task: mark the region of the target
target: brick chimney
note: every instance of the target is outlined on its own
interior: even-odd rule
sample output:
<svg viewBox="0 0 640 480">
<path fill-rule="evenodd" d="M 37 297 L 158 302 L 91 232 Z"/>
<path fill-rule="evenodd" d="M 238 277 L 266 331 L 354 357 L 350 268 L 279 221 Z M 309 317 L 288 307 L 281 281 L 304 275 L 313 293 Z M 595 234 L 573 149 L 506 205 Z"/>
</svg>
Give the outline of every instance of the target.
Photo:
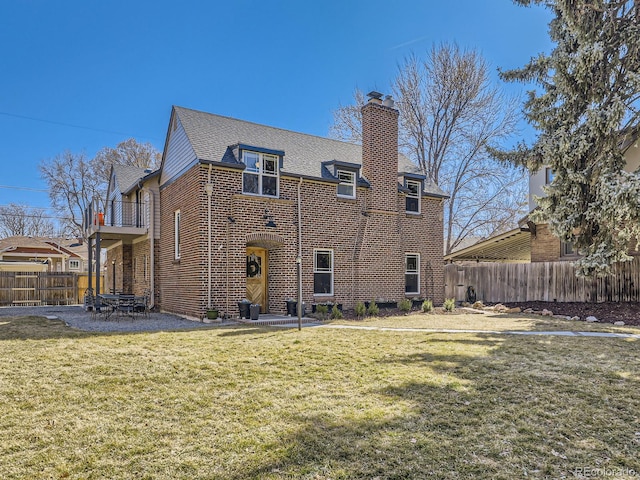
<svg viewBox="0 0 640 480">
<path fill-rule="evenodd" d="M 369 204 L 369 209 L 393 212 L 397 211 L 398 157 L 398 120 L 399 112 L 394 107 L 394 102 L 389 95 L 382 101 L 382 94 L 371 91 L 368 95 L 369 101 L 362 108 L 362 174 L 369 182 L 371 186 L 371 200 Z"/>
</svg>

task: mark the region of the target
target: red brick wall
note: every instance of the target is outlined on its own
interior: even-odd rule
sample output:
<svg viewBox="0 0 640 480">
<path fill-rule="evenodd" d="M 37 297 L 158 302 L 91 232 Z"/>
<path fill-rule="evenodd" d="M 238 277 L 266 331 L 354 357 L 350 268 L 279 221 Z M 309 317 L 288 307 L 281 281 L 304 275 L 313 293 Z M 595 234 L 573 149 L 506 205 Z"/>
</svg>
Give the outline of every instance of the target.
<svg viewBox="0 0 640 480">
<path fill-rule="evenodd" d="M 408 252 L 421 254 L 421 295 L 440 303 L 443 297 L 442 226 L 442 208 L 439 200 L 423 198 L 422 215 L 407 215 L 404 211 L 404 196 L 395 192 L 394 213 L 367 210 L 371 190 L 359 187 L 355 201 L 337 198 L 335 185 L 305 180 L 302 186 L 302 244 L 303 299 L 307 304 L 330 301 L 341 303 L 347 308 L 352 308 L 356 301 L 377 298 L 398 300 L 404 297 L 404 254 Z M 246 296 L 246 256 L 247 238 L 282 238 L 283 244 L 254 240 L 253 245 L 269 248 L 268 291 L 269 312 L 285 312 L 285 299 L 297 297 L 296 259 L 298 250 L 297 208 L 298 179 L 280 178 L 280 198 L 276 199 L 241 194 L 241 174 L 237 171 L 213 168 L 214 192 L 212 198 L 212 306 L 235 317 L 238 311 L 237 302 Z M 160 305 L 164 310 L 201 318 L 206 311 L 207 291 L 207 200 L 204 191 L 207 175 L 207 166 L 196 166 L 161 191 L 162 227 L 160 242 L 159 277 Z M 320 296 L 313 295 L 313 248 L 333 249 L 334 253 L 334 296 Z M 173 212 L 179 208 L 182 214 L 182 257 L 179 262 L 173 260 Z M 265 210 L 277 225 L 274 229 L 266 227 Z"/>
<path fill-rule="evenodd" d="M 159 243 L 158 273 L 159 277 L 156 289 L 161 310 L 199 318 L 203 315 L 206 309 L 205 275 L 206 259 L 202 244 L 206 231 L 206 196 L 204 189 L 206 178 L 204 171 L 200 166 L 194 166 L 160 191 L 160 205 L 161 229 Z M 178 261 L 174 259 L 174 211 L 181 209 L 181 257 Z"/>
<path fill-rule="evenodd" d="M 398 111 L 392 108 L 378 104 L 374 101 L 370 101 L 362 107 L 362 153 L 363 157 L 362 174 L 371 184 L 369 203 L 368 207 L 375 210 L 396 211 L 395 201 L 397 190 L 398 158 Z"/>
<path fill-rule="evenodd" d="M 531 262 L 541 262 L 556 261 L 560 260 L 561 246 L 560 240 L 555 236 L 551 232 L 546 224 L 540 224 L 536 226 L 535 235 L 531 234 Z"/>
<path fill-rule="evenodd" d="M 136 295 L 143 295 L 152 288 L 150 279 L 151 272 L 150 243 L 147 239 L 133 244 L 132 247 L 132 292 Z M 145 262 L 146 264 L 146 277 L 145 274 Z"/>
</svg>

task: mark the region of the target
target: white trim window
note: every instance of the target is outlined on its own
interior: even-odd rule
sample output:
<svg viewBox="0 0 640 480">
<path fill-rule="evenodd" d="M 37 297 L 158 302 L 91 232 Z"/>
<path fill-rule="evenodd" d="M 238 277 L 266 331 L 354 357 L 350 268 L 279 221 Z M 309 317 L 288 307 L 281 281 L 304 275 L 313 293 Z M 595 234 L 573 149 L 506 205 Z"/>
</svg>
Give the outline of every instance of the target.
<svg viewBox="0 0 640 480">
<path fill-rule="evenodd" d="M 180 232 L 181 220 L 181 211 L 177 209 L 174 213 L 174 258 L 178 261 L 181 257 L 181 236 Z"/>
<path fill-rule="evenodd" d="M 333 296 L 333 276 L 334 272 L 333 265 L 333 250 L 327 249 L 314 249 L 314 295 L 319 296 Z"/>
<path fill-rule="evenodd" d="M 80 260 L 78 259 L 69 259 L 69 270 L 79 271 L 80 269 Z"/>
<path fill-rule="evenodd" d="M 279 191 L 279 157 L 275 155 L 243 150 L 242 157 L 246 168 L 243 174 L 243 193 L 255 195 L 274 197 L 278 197 Z"/>
<path fill-rule="evenodd" d="M 337 196 L 345 198 L 355 198 L 356 194 L 356 176 L 355 172 L 347 170 L 337 170 L 337 177 L 340 181 L 337 187 Z"/>
<path fill-rule="evenodd" d="M 421 211 L 420 207 L 421 201 L 420 202 L 421 194 L 421 182 L 414 180 L 410 180 L 406 179 L 406 187 L 409 191 L 406 195 L 406 211 L 410 213 L 415 213 L 419 214 Z"/>
<path fill-rule="evenodd" d="M 552 168 L 548 167 L 545 167 L 545 185 L 550 185 L 552 182 L 554 178 L 554 174 Z"/>
<path fill-rule="evenodd" d="M 405 294 L 420 294 L 420 254 L 409 253 L 405 255 Z"/>
</svg>

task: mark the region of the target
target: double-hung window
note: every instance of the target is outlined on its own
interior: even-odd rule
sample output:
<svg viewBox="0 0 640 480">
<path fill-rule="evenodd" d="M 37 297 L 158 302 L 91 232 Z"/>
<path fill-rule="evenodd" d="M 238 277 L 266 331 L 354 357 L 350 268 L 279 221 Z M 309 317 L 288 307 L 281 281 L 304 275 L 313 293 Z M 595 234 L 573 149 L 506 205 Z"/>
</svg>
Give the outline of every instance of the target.
<svg viewBox="0 0 640 480">
<path fill-rule="evenodd" d="M 340 197 L 351 198 L 355 198 L 356 188 L 356 176 L 355 172 L 347 170 L 337 170 L 337 176 L 340 181 L 337 187 L 337 195 Z"/>
<path fill-rule="evenodd" d="M 72 270 L 80 270 L 80 261 L 76 259 L 70 259 L 69 262 L 69 269 Z"/>
<path fill-rule="evenodd" d="M 278 197 L 279 157 L 275 155 L 243 150 L 243 162 L 246 166 L 243 176 L 243 193 L 274 197 Z"/>
<path fill-rule="evenodd" d="M 174 212 L 174 257 L 177 261 L 181 258 L 181 237 L 180 233 L 181 213 L 179 209 Z"/>
<path fill-rule="evenodd" d="M 420 294 L 420 254 L 405 254 L 405 293 L 410 294 Z"/>
<path fill-rule="evenodd" d="M 406 187 L 408 191 L 406 195 L 406 211 L 412 213 L 420 213 L 421 182 L 414 180 L 406 180 Z"/>
<path fill-rule="evenodd" d="M 316 249 L 314 252 L 314 295 L 325 295 L 329 296 L 333 295 L 333 250 Z"/>
</svg>

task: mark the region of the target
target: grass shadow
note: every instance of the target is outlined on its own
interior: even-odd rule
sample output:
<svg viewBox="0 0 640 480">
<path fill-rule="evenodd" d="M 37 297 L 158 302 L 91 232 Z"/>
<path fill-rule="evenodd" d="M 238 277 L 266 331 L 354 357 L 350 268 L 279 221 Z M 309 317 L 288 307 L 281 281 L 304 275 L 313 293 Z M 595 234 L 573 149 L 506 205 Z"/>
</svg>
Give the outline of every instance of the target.
<svg viewBox="0 0 640 480">
<path fill-rule="evenodd" d="M 640 402 L 634 393 L 640 386 L 640 369 L 632 365 L 633 375 L 619 373 L 620 362 L 628 355 L 629 346 L 622 340 L 605 339 L 609 359 L 596 358 L 588 348 L 571 348 L 573 342 L 584 340 L 583 345 L 596 346 L 601 340 L 550 337 L 527 338 L 506 336 L 498 340 L 487 338 L 472 339 L 456 352 L 444 353 L 433 347 L 436 337 L 425 342 L 427 351 L 404 355 L 387 354 L 379 363 L 419 368 L 413 379 L 388 378 L 389 384 L 381 388 L 372 386 L 368 395 L 381 399 L 387 409 L 352 409 L 349 415 L 337 416 L 333 410 L 322 412 L 293 412 L 291 422 L 299 426 L 292 433 L 265 447 L 275 452 L 271 459 L 244 469 L 231 478 L 427 478 L 570 478 L 579 468 L 640 469 L 640 461 L 637 456 L 637 412 Z M 482 346 L 483 354 L 465 353 L 473 345 Z M 460 340 L 440 340 L 458 344 Z M 631 357 L 639 357 L 637 349 Z M 611 401 L 617 406 L 612 412 Z"/>
</svg>

